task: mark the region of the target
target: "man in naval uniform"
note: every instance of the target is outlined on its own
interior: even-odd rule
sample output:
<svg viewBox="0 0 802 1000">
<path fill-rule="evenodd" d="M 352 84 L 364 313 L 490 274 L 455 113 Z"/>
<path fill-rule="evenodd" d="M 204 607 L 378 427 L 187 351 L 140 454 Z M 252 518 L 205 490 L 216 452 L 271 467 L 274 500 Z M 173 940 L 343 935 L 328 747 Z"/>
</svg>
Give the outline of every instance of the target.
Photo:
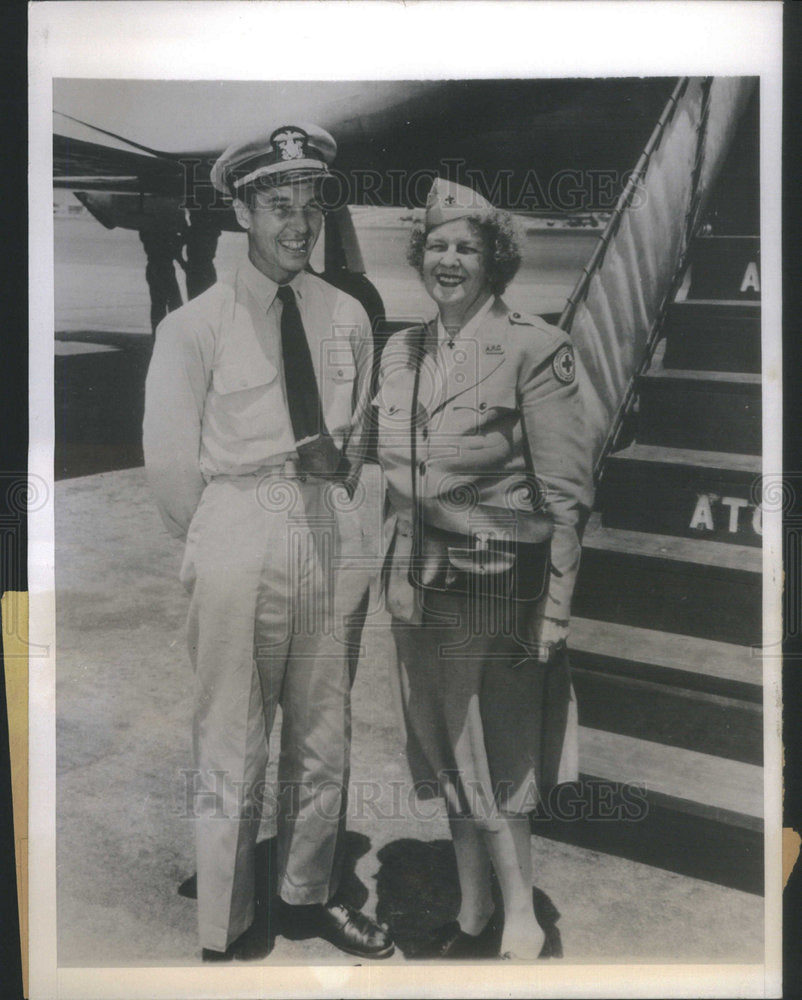
<svg viewBox="0 0 802 1000">
<path fill-rule="evenodd" d="M 377 958 L 392 954 L 393 946 L 385 930 L 338 898 L 350 741 L 349 676 L 341 629 L 335 627 L 345 611 L 335 587 L 339 542 L 337 507 L 360 468 L 371 375 L 371 332 L 364 310 L 354 299 L 306 271 L 323 219 L 318 187 L 337 151 L 334 139 L 319 126 L 278 124 L 263 138 L 229 147 L 212 167 L 212 182 L 232 201 L 237 220 L 247 234 L 248 251 L 230 284 L 221 280 L 161 323 L 146 386 L 144 445 L 147 474 L 168 532 L 187 541 L 180 578 L 191 595 L 187 639 L 196 682 L 193 737 L 196 778 L 194 793 L 199 924 L 203 960 L 260 957 L 269 951 L 262 921 L 255 921 L 255 850 L 270 733 L 277 705 L 283 707 L 277 812 L 278 891 L 287 913 L 303 917 L 303 926 L 353 955 Z"/>
</svg>

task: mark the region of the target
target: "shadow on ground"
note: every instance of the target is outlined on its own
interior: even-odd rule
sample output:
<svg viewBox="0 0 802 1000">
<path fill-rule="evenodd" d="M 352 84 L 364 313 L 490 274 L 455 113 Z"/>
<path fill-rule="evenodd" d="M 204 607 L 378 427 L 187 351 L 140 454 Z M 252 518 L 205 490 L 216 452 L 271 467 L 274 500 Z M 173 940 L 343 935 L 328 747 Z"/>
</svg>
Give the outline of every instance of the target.
<svg viewBox="0 0 802 1000">
<path fill-rule="evenodd" d="M 434 929 L 456 918 L 460 900 L 455 856 L 452 842 L 445 840 L 425 841 L 404 837 L 387 844 L 376 853 L 380 866 L 377 878 L 376 920 L 387 925 L 399 950 L 405 955 L 417 950 L 428 941 Z M 277 903 L 276 862 L 276 837 L 258 842 L 256 853 L 256 895 L 258 908 L 266 907 L 273 917 L 268 921 L 283 936 L 292 941 L 315 935 L 299 923 L 273 922 L 280 913 Z M 370 851 L 371 844 L 368 836 L 350 831 L 345 836 L 344 870 L 338 897 L 351 906 L 362 910 L 368 899 L 368 889 L 355 873 L 357 862 Z M 561 915 L 547 894 L 534 886 L 533 902 L 536 918 L 546 933 L 551 956 L 562 957 L 560 933 L 556 925 Z M 197 899 L 197 879 L 194 873 L 178 886 L 179 895 L 192 899 Z M 500 893 L 494 883 L 496 906 L 501 908 Z"/>
<path fill-rule="evenodd" d="M 57 480 L 135 467 L 143 464 L 141 432 L 144 409 L 144 386 L 152 349 L 152 338 L 140 335 L 90 331 L 55 335 L 61 350 L 55 356 L 55 476 Z M 75 345 L 81 345 L 88 349 L 78 351 Z"/>
<path fill-rule="evenodd" d="M 362 909 L 368 900 L 369 890 L 356 874 L 356 867 L 359 860 L 368 853 L 371 847 L 370 839 L 363 834 L 349 831 L 345 835 L 345 841 L 343 859 L 343 869 L 339 894 L 343 901 L 358 909 Z M 258 842 L 256 847 L 255 868 L 256 898 L 257 904 L 274 903 L 277 897 L 277 837 L 273 837 Z M 197 875 L 194 873 L 178 885 L 178 894 L 188 899 L 197 899 Z M 294 937 L 293 933 L 284 936 Z"/>
<path fill-rule="evenodd" d="M 376 916 L 379 922 L 386 923 L 398 947 L 405 955 L 419 950 L 429 939 L 436 928 L 456 918 L 460 900 L 455 854 L 452 842 L 447 840 L 423 841 L 411 838 L 403 838 L 388 843 L 378 851 L 377 858 L 380 864 L 376 882 L 377 900 Z M 550 954 L 554 957 L 563 957 L 559 930 L 556 925 L 560 914 L 547 894 L 533 886 L 533 905 L 537 921 L 546 933 Z M 498 886 L 494 884 L 493 888 L 497 908 L 502 908 Z"/>
</svg>

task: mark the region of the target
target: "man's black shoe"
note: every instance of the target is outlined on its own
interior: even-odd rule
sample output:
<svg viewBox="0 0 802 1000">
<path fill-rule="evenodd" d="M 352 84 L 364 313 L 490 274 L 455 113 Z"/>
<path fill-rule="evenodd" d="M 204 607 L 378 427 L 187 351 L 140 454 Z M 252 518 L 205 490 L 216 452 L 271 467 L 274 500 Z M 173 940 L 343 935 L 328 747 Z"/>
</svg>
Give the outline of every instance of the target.
<svg viewBox="0 0 802 1000">
<path fill-rule="evenodd" d="M 394 945 L 388 932 L 361 912 L 343 903 L 331 902 L 327 904 L 300 906 L 283 905 L 284 919 L 290 921 L 297 931 L 303 929 L 307 935 L 323 938 L 344 952 L 363 958 L 379 959 L 391 956 L 394 951 Z"/>
<path fill-rule="evenodd" d="M 391 956 L 394 952 L 394 945 L 388 932 L 361 912 L 343 903 L 331 903 L 321 906 L 315 921 L 318 925 L 318 936 L 328 941 L 342 951 L 361 957 L 378 959 Z"/>
</svg>

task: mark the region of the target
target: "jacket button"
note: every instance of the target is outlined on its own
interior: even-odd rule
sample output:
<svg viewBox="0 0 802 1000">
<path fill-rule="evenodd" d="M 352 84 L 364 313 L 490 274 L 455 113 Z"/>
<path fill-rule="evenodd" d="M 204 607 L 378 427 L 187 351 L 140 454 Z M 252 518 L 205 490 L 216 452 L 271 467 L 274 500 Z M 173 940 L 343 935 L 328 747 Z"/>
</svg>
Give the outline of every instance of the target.
<svg viewBox="0 0 802 1000">
<path fill-rule="evenodd" d="M 429 433 L 428 428 L 424 427 L 422 430 L 421 434 L 423 439 L 424 440 L 428 439 Z"/>
<path fill-rule="evenodd" d="M 396 412 L 397 407 L 394 405 L 390 405 L 388 408 L 388 413 L 392 414 Z"/>
<path fill-rule="evenodd" d="M 426 463 L 422 460 L 419 464 L 419 473 L 421 476 L 425 475 L 426 471 Z"/>
<path fill-rule="evenodd" d="M 337 371 L 337 375 L 339 376 L 343 376 L 343 371 L 344 370 L 340 369 Z"/>
<path fill-rule="evenodd" d="M 479 410 L 482 411 L 486 410 L 487 406 L 488 405 L 484 402 L 480 402 L 479 405 Z"/>
<path fill-rule="evenodd" d="M 516 311 L 511 314 L 512 318 L 515 319 L 519 319 L 521 314 L 520 313 Z"/>
</svg>

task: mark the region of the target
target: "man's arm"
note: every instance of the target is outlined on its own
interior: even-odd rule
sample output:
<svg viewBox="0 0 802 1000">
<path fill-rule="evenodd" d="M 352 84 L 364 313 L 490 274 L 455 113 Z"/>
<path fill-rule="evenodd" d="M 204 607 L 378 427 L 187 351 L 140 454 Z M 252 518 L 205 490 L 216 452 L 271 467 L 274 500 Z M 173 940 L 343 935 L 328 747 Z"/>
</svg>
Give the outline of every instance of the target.
<svg viewBox="0 0 802 1000">
<path fill-rule="evenodd" d="M 371 388 L 373 357 L 373 338 L 369 320 L 365 311 L 356 301 L 352 300 L 350 323 L 352 327 L 350 341 L 356 368 L 353 398 L 353 414 L 350 433 L 345 444 L 345 454 L 349 465 L 348 479 L 353 483 L 359 476 L 368 445 L 368 434 L 371 411 Z"/>
<path fill-rule="evenodd" d="M 177 314 L 171 314 L 159 326 L 147 378 L 143 438 L 146 472 L 165 526 L 170 534 L 181 539 L 185 538 L 205 484 L 199 465 L 202 417 L 209 376 L 210 365 L 205 359 L 201 339 L 188 329 Z"/>
</svg>

